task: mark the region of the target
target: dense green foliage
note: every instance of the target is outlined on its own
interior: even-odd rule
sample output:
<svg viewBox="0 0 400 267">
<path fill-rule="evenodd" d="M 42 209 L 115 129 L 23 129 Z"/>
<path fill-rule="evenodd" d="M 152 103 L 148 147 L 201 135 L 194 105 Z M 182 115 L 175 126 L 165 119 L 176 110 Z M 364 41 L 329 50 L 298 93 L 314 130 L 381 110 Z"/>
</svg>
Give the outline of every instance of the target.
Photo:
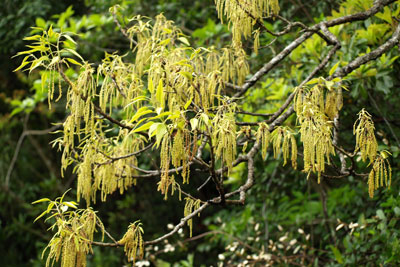
<svg viewBox="0 0 400 267">
<path fill-rule="evenodd" d="M 364 64 L 345 77 L 340 125 L 339 145 L 345 150 L 353 152 L 356 146 L 363 152 L 363 143 L 356 143 L 353 126 L 362 107 L 368 111 L 374 124 L 377 143 L 376 150 L 390 152 L 354 154 L 347 162 L 352 165 L 352 172 L 341 176 L 339 158 L 332 155 L 332 165 L 325 165 L 324 175 L 320 171 L 304 173 L 302 146 L 299 141 L 299 160 L 275 152 L 272 148 L 258 153 L 254 160 L 255 184 L 246 194 L 245 206 L 211 205 L 192 220 L 193 228 L 187 227 L 164 243 L 144 246 L 144 258 L 156 266 L 207 266 L 220 264 L 224 266 L 263 266 L 267 263 L 279 265 L 331 266 L 352 265 L 357 266 L 400 265 L 399 222 L 400 215 L 399 176 L 400 122 L 399 97 L 396 90 L 400 87 L 399 51 L 397 46 L 379 57 Z M 23 49 L 21 39 L 33 33 L 28 30 L 29 25 L 76 33 L 74 49 L 85 59 L 99 67 L 106 53 L 123 55 L 130 50 L 130 42 L 119 29 L 108 9 L 115 4 L 120 4 L 118 20 L 125 29 L 130 22 L 125 18 L 139 14 L 154 18 L 161 12 L 181 29 L 193 47 L 205 46 L 220 49 L 231 43 L 232 38 L 228 26 L 219 22 L 213 1 L 109 1 L 91 0 L 71 2 L 37 0 L 28 5 L 22 1 L 6 1 L 6 15 L 0 20 L 1 52 L 7 55 L 1 73 L 1 94 L 0 143 L 3 148 L 0 161 L 2 184 L 0 220 L 0 251 L 5 251 L 5 262 L 10 266 L 44 266 L 47 255 L 41 260 L 41 253 L 55 233 L 46 231 L 49 226 L 40 219 L 33 224 L 33 220 L 48 207 L 43 202 L 32 207 L 31 202 L 44 197 L 54 200 L 69 188 L 73 188 L 64 198 L 70 201 L 76 200 L 77 176 L 69 166 L 61 179 L 62 155 L 48 144 L 62 135 L 59 131 L 52 135 L 26 135 L 11 173 L 8 174 L 20 133 L 29 129 L 50 129 L 52 123 L 64 121 L 66 115 L 64 99 L 52 104 L 52 110 L 47 109 L 48 91 L 42 89 L 41 76 L 46 71 L 35 69 L 31 73 L 19 72 L 9 75 L 21 62 L 22 58 L 8 59 Z M 142 223 L 144 240 L 152 240 L 166 233 L 197 205 L 188 201 L 179 201 L 177 192 L 166 201 L 157 189 L 158 177 L 151 177 L 128 189 L 121 195 L 116 192 L 107 197 L 108 202 L 101 202 L 99 196 L 93 207 L 108 233 L 126 243 L 127 235 L 138 236 L 138 219 Z M 240 109 L 253 113 L 270 114 L 280 108 L 290 94 L 328 54 L 331 48 L 315 33 L 247 92 L 240 104 Z M 328 28 L 341 41 L 341 46 L 329 63 L 314 76 L 328 78 L 337 68 L 343 67 L 354 59 L 375 49 L 391 37 L 397 26 L 400 4 L 398 0 L 369 19 Z M 280 1 L 280 15 L 292 21 L 299 21 L 310 27 L 319 22 L 366 10 L 372 6 L 372 1 L 347 0 L 343 1 Z M 250 74 L 255 72 L 301 34 L 301 29 L 295 28 L 283 36 L 275 37 L 265 32 L 259 35 L 260 49 L 255 54 L 251 38 L 244 42 L 244 49 L 249 56 Z M 94 253 L 88 255 L 88 266 L 111 266 L 128 264 L 123 249 L 93 246 Z M 392 166 L 392 187 L 373 188 L 368 195 L 368 174 L 376 157 L 380 157 Z M 193 168 L 190 175 L 190 186 L 185 185 L 186 192 L 203 200 L 211 199 L 221 194 L 211 181 L 199 192 L 195 189 L 204 184 L 204 175 Z M 233 191 L 246 182 L 247 168 L 244 162 L 231 169 L 224 182 L 226 192 Z M 153 169 L 159 162 L 159 152 L 154 149 L 137 158 L 141 169 Z M 281 20 L 265 19 L 264 24 L 269 31 L 279 32 L 287 25 Z M 248 114 L 238 114 L 237 121 L 250 123 L 259 122 L 262 118 Z M 299 112 L 285 121 L 285 126 L 296 129 L 296 120 L 306 120 L 306 113 L 302 118 Z M 79 68 L 71 67 L 64 72 L 73 81 L 78 77 Z M 211 154 L 205 149 L 203 157 L 206 162 L 211 160 Z M 23 14 L 25 18 L 10 26 L 10 22 Z M 124 60 L 133 61 L 135 56 L 128 54 Z M 67 92 L 68 83 L 62 82 L 63 92 Z M 95 238 L 101 240 L 101 226 Z M 237 149 L 238 154 L 244 149 L 242 143 Z M 70 220 L 76 220 L 75 214 L 70 214 Z M 331 158 L 329 152 L 321 158 Z M 114 114 L 118 119 L 125 115 Z M 109 137 L 117 132 L 108 132 Z M 86 203 L 81 200 L 81 209 Z"/>
</svg>

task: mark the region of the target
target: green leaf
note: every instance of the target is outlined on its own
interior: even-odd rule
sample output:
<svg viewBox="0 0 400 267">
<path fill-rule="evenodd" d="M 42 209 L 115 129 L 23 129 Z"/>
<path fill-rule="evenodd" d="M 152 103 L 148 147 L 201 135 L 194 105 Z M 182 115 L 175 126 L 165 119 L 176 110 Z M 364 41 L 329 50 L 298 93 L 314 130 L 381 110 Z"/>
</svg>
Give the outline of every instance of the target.
<svg viewBox="0 0 400 267">
<path fill-rule="evenodd" d="M 34 36 L 29 36 L 24 38 L 23 40 L 30 41 L 36 40 L 40 39 L 41 35 L 32 35 Z"/>
<path fill-rule="evenodd" d="M 72 37 L 66 34 L 62 36 L 64 36 L 64 37 L 73 43 L 76 44 L 76 43 L 72 38 Z"/>
<path fill-rule="evenodd" d="M 75 65 L 82 66 L 82 64 L 71 58 L 65 58 L 67 61 Z"/>
<path fill-rule="evenodd" d="M 377 215 L 379 219 L 384 220 L 386 217 L 383 211 L 384 210 L 379 209 L 376 211 L 376 215 Z"/>
<path fill-rule="evenodd" d="M 42 217 L 48 213 L 47 209 L 46 211 L 42 212 L 39 216 L 35 218 L 34 222 L 35 222 Z"/>
<path fill-rule="evenodd" d="M 149 78 L 148 83 L 148 89 L 150 93 L 153 93 L 154 89 L 154 84 L 152 78 Z"/>
<path fill-rule="evenodd" d="M 154 122 L 150 121 L 152 122 L 149 122 L 139 127 L 132 131 L 135 132 L 133 133 L 145 131 L 149 129 Z"/>
<path fill-rule="evenodd" d="M 12 71 L 14 72 L 18 71 L 30 63 L 32 62 L 30 61 L 25 61 L 26 58 L 29 58 L 29 56 L 26 56 L 24 59 L 24 60 L 19 67 Z"/>
<path fill-rule="evenodd" d="M 192 96 L 186 103 L 184 106 L 184 109 L 187 110 L 187 109 L 192 102 L 193 98 Z"/>
<path fill-rule="evenodd" d="M 153 111 L 148 109 L 148 107 L 141 107 L 132 118 L 129 123 L 132 123 L 142 116 L 146 115 L 147 114 L 152 113 Z"/>
<path fill-rule="evenodd" d="M 64 193 L 60 199 L 59 203 L 62 203 L 65 196 L 71 189 L 72 188 L 69 189 Z"/>
<path fill-rule="evenodd" d="M 58 61 L 59 63 L 60 57 L 56 56 L 55 56 L 52 60 L 50 64 L 48 65 L 50 66 L 56 64 Z"/>
<path fill-rule="evenodd" d="M 340 252 L 337 248 L 331 245 L 330 246 L 330 247 L 336 259 L 336 260 L 339 264 L 343 264 L 344 263 L 342 254 Z"/>
<path fill-rule="evenodd" d="M 37 17 L 35 22 L 37 26 L 41 28 L 45 28 L 46 27 L 46 23 L 44 19 L 40 17 Z"/>
<path fill-rule="evenodd" d="M 156 123 L 155 123 L 152 125 L 151 126 L 149 129 L 148 134 L 149 138 L 150 138 L 156 134 L 155 130 L 156 130 L 159 124 L 162 124 L 158 122 Z"/>
<path fill-rule="evenodd" d="M 198 119 L 196 118 L 192 118 L 190 121 L 191 126 L 192 130 L 195 130 L 197 128 L 198 124 Z"/>
<path fill-rule="evenodd" d="M 159 45 L 161 46 L 165 46 L 169 44 L 171 40 L 171 38 L 167 38 L 169 39 L 166 39 L 160 42 Z"/>
<path fill-rule="evenodd" d="M 149 120 L 155 120 L 161 118 L 162 118 L 171 114 L 173 114 L 169 111 L 165 111 L 167 112 L 163 112 L 154 117 L 149 118 Z"/>
<path fill-rule="evenodd" d="M 399 207 L 395 207 L 394 210 L 395 215 L 398 217 L 400 216 L 400 208 Z"/>
<path fill-rule="evenodd" d="M 185 45 L 190 46 L 190 44 L 187 38 L 183 37 L 179 37 L 178 40 L 185 44 Z"/>
<path fill-rule="evenodd" d="M 76 52 L 75 50 L 69 48 L 65 48 L 60 51 L 61 52 L 68 52 L 76 56 L 80 59 L 81 59 L 82 62 L 84 62 L 84 60 L 81 55 Z"/>
<path fill-rule="evenodd" d="M 145 96 L 141 95 L 141 96 L 136 97 L 131 101 L 133 102 L 131 102 L 124 107 L 125 108 L 126 108 L 131 105 L 141 101 L 147 100 L 149 99 Z"/>
<path fill-rule="evenodd" d="M 306 85 L 310 85 L 314 84 L 319 83 L 319 78 L 314 78 L 312 79 L 306 83 Z"/>
<path fill-rule="evenodd" d="M 190 81 L 191 81 L 193 77 L 191 73 L 186 71 L 180 71 L 179 74 L 180 74 L 186 78 Z"/>
<path fill-rule="evenodd" d="M 340 63 L 340 61 L 338 62 L 331 68 L 329 72 L 329 76 L 332 76 L 338 67 Z"/>
<path fill-rule="evenodd" d="M 31 204 L 35 204 L 48 201 L 52 201 L 48 198 L 44 198 L 37 200 L 31 203 Z"/>
<path fill-rule="evenodd" d="M 78 207 L 71 202 L 63 202 L 63 204 L 67 206 L 72 208 L 77 209 Z"/>
<path fill-rule="evenodd" d="M 158 148 L 165 134 L 167 134 L 168 131 L 166 125 L 162 123 L 163 124 L 159 124 L 156 130 L 156 144 L 157 148 Z"/>
</svg>

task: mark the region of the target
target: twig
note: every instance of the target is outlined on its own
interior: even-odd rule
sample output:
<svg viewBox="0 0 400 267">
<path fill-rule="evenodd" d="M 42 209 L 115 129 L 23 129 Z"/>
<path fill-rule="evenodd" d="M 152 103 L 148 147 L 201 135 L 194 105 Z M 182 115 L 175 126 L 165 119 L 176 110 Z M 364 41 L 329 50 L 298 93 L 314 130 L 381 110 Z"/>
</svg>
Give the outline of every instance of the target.
<svg viewBox="0 0 400 267">
<path fill-rule="evenodd" d="M 149 149 L 153 146 L 154 142 L 154 141 L 147 146 L 142 149 L 131 153 L 126 155 L 115 157 L 111 157 L 100 151 L 99 152 L 110 160 L 101 163 L 97 163 L 95 164 L 99 166 L 103 165 L 110 164 L 118 160 L 124 159 L 138 155 L 145 151 Z"/>
<path fill-rule="evenodd" d="M 23 125 L 24 130 L 18 140 L 14 154 L 9 166 L 5 179 L 5 188 L 9 188 L 10 181 L 12 172 L 20 151 L 21 147 L 26 136 L 33 135 L 44 135 L 49 133 L 61 127 L 61 124 L 59 124 L 55 125 L 50 128 L 42 130 L 27 130 L 27 124 L 29 117 L 28 113 L 27 115 L 24 122 L 24 127 Z"/>
</svg>

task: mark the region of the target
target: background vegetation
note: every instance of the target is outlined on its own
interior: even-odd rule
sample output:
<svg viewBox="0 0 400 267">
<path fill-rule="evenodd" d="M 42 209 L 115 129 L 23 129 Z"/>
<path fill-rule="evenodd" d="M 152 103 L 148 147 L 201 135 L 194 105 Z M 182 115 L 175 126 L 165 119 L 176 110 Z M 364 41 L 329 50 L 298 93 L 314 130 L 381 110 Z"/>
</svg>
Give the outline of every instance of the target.
<svg viewBox="0 0 400 267">
<path fill-rule="evenodd" d="M 351 175 L 340 179 L 323 179 L 320 185 L 314 175 L 307 180 L 305 174 L 286 166 L 268 154 L 266 162 L 259 155 L 254 163 L 258 181 L 249 192 L 245 206 L 212 206 L 194 219 L 193 238 L 188 238 L 188 228 L 161 245 L 146 247 L 146 259 L 155 266 L 207 266 L 221 264 L 225 266 L 250 265 L 262 266 L 272 258 L 276 265 L 320 266 L 363 265 L 397 266 L 400 262 L 399 221 L 400 215 L 399 174 L 400 98 L 398 91 L 400 84 L 399 49 L 395 47 L 376 60 L 370 62 L 352 73 L 345 83 L 350 90 L 344 93 L 344 105 L 340 139 L 345 148 L 354 147 L 353 124 L 360 109 L 365 108 L 373 116 L 380 148 L 392 152 L 390 160 L 393 172 L 391 189 L 381 188 L 369 199 L 366 178 Z M 21 58 L 10 58 L 24 48 L 23 37 L 30 35 L 30 26 L 53 25 L 66 31 L 79 33 L 77 49 L 84 58 L 98 64 L 106 53 L 118 52 L 122 54 L 129 50 L 129 42 L 116 27 L 108 8 L 118 3 L 127 17 L 138 13 L 152 18 L 161 12 L 183 29 L 195 46 L 210 45 L 221 48 L 232 39 L 227 27 L 219 23 L 213 1 L 114 0 L 56 1 L 47 0 L 19 1 L 6 0 L 0 12 L 0 146 L 0 173 L 2 189 L 0 195 L 0 252 L 4 266 L 45 266 L 40 254 L 52 236 L 43 220 L 33 221 L 43 209 L 41 205 L 31 206 L 31 202 L 43 197 L 54 199 L 70 188 L 67 198 L 75 200 L 76 176 L 70 167 L 61 179 L 60 153 L 49 144 L 58 134 L 46 134 L 57 129 L 52 123 L 62 121 L 66 115 L 63 103 L 54 104 L 52 110 L 47 109 L 47 92 L 42 91 L 39 72 L 26 73 L 13 71 L 21 62 Z M 145 227 L 144 239 L 152 239 L 166 232 L 169 224 L 177 223 L 183 214 L 182 204 L 175 198 L 165 202 L 154 185 L 158 179 L 152 177 L 148 182 L 129 189 L 124 195 L 114 194 L 105 202 L 98 202 L 94 206 L 109 232 L 122 238 L 128 223 L 140 219 Z M 254 112 L 271 113 L 281 106 L 290 92 L 304 79 L 326 54 L 328 49 L 316 35 L 291 53 L 290 57 L 252 89 L 243 108 Z M 338 61 L 346 62 L 377 47 L 389 38 L 398 21 L 400 1 L 370 19 L 335 28 L 335 33 L 343 44 L 332 63 L 319 74 L 326 77 L 330 68 Z M 281 16 L 310 25 L 331 18 L 362 11 L 371 6 L 373 1 L 349 0 L 345 1 L 281 0 Z M 252 74 L 296 37 L 301 29 L 297 29 L 279 38 L 266 34 L 260 37 L 262 44 L 272 44 L 260 50 L 258 55 L 250 52 Z M 88 257 L 88 266 L 117 266 L 128 264 L 122 249 L 94 247 L 94 254 Z M 244 167 L 239 165 L 234 173 L 224 184 L 233 189 L 243 182 Z M 267 20 L 266 27 L 276 33 L 284 27 L 282 21 Z M 205 199 L 219 193 L 211 185 L 201 192 Z M 368 165 L 355 157 L 356 169 L 366 169 Z M 257 121 L 254 117 L 243 115 L 243 121 Z M 191 178 L 194 188 L 203 182 Z"/>
</svg>

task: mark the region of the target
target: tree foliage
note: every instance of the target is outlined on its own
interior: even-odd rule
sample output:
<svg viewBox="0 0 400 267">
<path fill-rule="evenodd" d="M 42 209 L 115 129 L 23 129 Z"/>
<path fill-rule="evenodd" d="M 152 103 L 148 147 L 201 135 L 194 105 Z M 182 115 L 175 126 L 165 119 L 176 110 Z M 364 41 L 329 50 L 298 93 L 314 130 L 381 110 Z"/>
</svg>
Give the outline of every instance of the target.
<svg viewBox="0 0 400 267">
<path fill-rule="evenodd" d="M 278 1 L 225 1 L 215 2 L 219 18 L 227 24 L 232 38 L 223 45 L 198 46 L 181 28 L 160 13 L 153 19 L 140 15 L 125 18 L 119 5 L 111 8 L 109 14 L 131 46 L 126 54 L 106 51 L 100 63 L 89 63 L 78 51 L 80 35 L 52 25 L 33 28 L 31 36 L 25 38 L 29 43 L 27 50 L 17 53 L 24 58 L 17 70 L 40 71 L 41 87 L 46 90 L 49 106 L 62 102 L 69 114 L 61 124 L 60 136 L 52 144 L 61 151 L 61 172 L 66 171 L 71 166 L 77 176 L 77 201 L 85 200 L 87 209 L 78 210 L 75 202 L 63 202 L 64 197 L 49 202 L 49 206 L 39 217 L 46 215 L 55 222 L 51 229 L 58 229 L 49 244 L 48 265 L 60 260 L 62 266 L 86 266 L 86 255 L 93 252 L 92 246 L 109 247 L 123 246 L 128 260 L 134 263 L 145 256 L 145 249 L 168 239 L 186 224 L 192 237 L 193 218 L 212 206 L 245 205 L 256 183 L 262 180 L 256 165 L 262 157 L 264 162 L 277 162 L 269 157 L 270 149 L 274 158 L 285 166 L 290 159 L 292 168 L 301 170 L 302 174 L 293 174 L 308 180 L 317 177 L 318 185 L 326 180 L 350 177 L 363 179 L 368 185 L 371 199 L 379 187 L 391 185 L 392 172 L 389 150 L 378 145 L 373 117 L 363 107 L 358 114 L 345 99 L 363 89 L 357 83 L 367 77 L 376 76 L 377 84 L 388 82 L 384 75 L 379 82 L 377 67 L 390 68 L 395 59 L 386 57 L 400 41 L 400 28 L 394 15 L 399 14 L 399 2 L 389 0 L 344 2 L 332 16 L 308 26 L 281 16 Z M 168 232 L 152 240 L 143 238 L 145 226 L 138 221 L 127 226 L 127 231 L 119 241 L 108 234 L 98 216 L 90 207 L 97 200 L 106 201 L 108 196 L 118 191 L 121 195 L 132 187 L 140 187 L 150 177 L 159 177 L 156 187 L 166 201 L 176 194 L 186 201 L 181 221 Z M 376 47 L 359 50 L 354 54 L 345 52 L 356 42 L 344 29 L 360 21 L 371 23 L 371 19 L 379 19 L 383 27 L 372 26 L 367 29 L 356 29 L 357 35 Z M 256 70 L 257 56 L 273 44 L 266 41 L 272 36 L 277 40 L 289 36 L 294 38 L 279 44 L 280 52 L 273 50 L 267 62 Z M 281 81 L 276 73 L 287 58 L 295 62 L 305 55 L 313 59 L 309 67 L 291 68 Z M 261 249 L 254 262 L 268 264 L 287 262 L 288 258 L 275 255 L 276 246 L 270 242 L 271 254 Z M 344 141 L 343 136 L 350 136 L 339 127 L 342 123 L 353 125 L 354 141 Z M 96 226 L 111 239 L 110 243 L 94 241 L 94 233 Z M 217 195 L 205 197 L 197 192 L 210 183 L 214 186 Z M 333 245 L 332 252 L 340 264 L 344 262 L 339 250 Z M 155 169 L 151 168 L 145 153 L 151 153 Z M 308 245 L 299 245 L 293 250 L 293 254 L 306 249 Z M 275 31 L 274 23 L 285 23 L 285 28 Z M 370 165 L 360 166 L 354 162 L 359 158 Z M 235 176 L 240 176 L 232 187 L 227 183 Z M 310 238 L 300 228 L 306 244 Z M 298 241 L 287 242 L 287 251 Z M 307 257 L 292 260 L 305 264 Z M 286 235 L 278 240 L 283 243 L 290 237 Z M 331 224 L 327 230 L 335 238 Z M 276 94 L 280 92 L 281 96 L 268 95 L 269 90 Z M 272 100 L 279 100 L 273 105 L 268 104 Z M 358 226 L 348 225 L 352 230 Z"/>
</svg>

